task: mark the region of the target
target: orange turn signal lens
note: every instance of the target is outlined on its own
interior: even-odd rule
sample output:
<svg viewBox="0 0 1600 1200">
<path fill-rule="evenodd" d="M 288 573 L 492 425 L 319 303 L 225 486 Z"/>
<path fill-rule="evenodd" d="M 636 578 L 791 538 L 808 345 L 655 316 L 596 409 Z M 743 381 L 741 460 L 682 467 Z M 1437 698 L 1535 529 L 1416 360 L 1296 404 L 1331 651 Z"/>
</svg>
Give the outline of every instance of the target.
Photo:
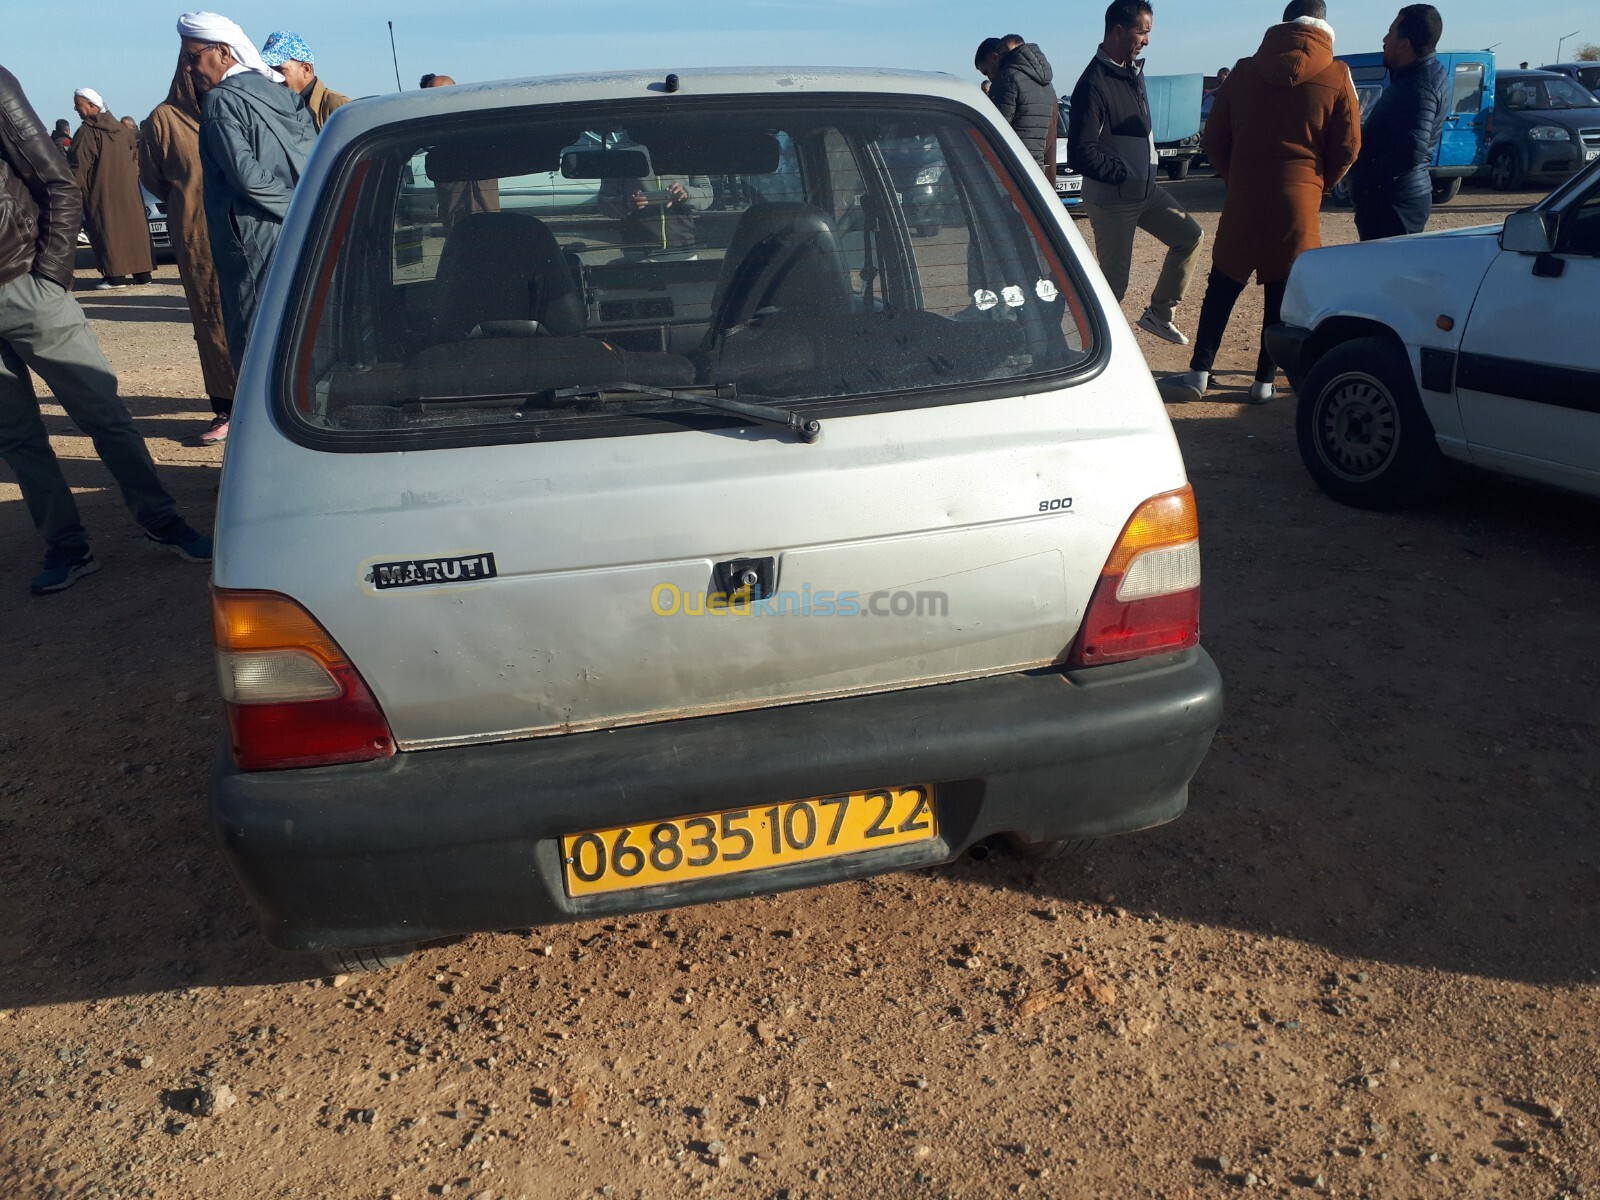
<svg viewBox="0 0 1600 1200">
<path fill-rule="evenodd" d="M 275 650 L 306 650 L 328 667 L 348 666 L 346 657 L 331 637 L 309 613 L 293 600 L 274 592 L 213 589 L 211 598 L 214 642 L 218 650 L 231 652 Z"/>
<path fill-rule="evenodd" d="M 1198 517 L 1192 487 L 1186 483 L 1182 488 L 1153 497 L 1141 504 L 1130 519 L 1102 571 L 1102 575 L 1123 574 L 1135 558 L 1144 551 L 1196 541 L 1199 535 Z"/>
</svg>

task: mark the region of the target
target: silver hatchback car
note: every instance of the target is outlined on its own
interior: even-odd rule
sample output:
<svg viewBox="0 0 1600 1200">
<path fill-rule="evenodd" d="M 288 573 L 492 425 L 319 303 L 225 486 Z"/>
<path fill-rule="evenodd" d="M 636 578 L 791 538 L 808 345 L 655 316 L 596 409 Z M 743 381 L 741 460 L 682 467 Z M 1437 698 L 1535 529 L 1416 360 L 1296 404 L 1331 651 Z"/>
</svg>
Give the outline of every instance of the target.
<svg viewBox="0 0 1600 1200">
<path fill-rule="evenodd" d="M 426 940 L 762 893 L 936 863 L 1001 834 L 1037 854 L 1175 818 L 1220 719 L 1221 681 L 1198 642 L 1200 566 L 1196 512 L 1175 438 L 1140 352 L 1071 221 L 982 93 L 950 78 L 891 71 L 769 70 L 571 77 L 430 90 L 342 107 L 324 129 L 285 226 L 242 376 L 219 505 L 213 603 L 217 664 L 232 737 L 217 770 L 211 812 L 222 844 L 275 945 L 375 966 Z M 908 150 L 941 158 L 944 204 L 909 206 L 892 167 Z M 503 183 L 533 178 L 593 202 L 507 205 Z"/>
</svg>

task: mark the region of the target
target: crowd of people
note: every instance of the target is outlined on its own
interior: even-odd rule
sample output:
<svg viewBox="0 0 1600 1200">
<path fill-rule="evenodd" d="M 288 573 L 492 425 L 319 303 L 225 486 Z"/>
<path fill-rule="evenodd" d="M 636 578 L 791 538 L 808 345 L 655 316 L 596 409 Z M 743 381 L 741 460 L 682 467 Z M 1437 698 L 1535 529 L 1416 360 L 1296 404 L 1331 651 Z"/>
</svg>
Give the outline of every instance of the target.
<svg viewBox="0 0 1600 1200">
<path fill-rule="evenodd" d="M 274 31 L 258 49 L 235 22 L 213 12 L 191 12 L 178 19 L 179 55 L 167 98 L 140 124 L 115 116 L 91 86 L 75 91 L 78 130 L 59 120 L 48 133 L 13 76 L 0 67 L 0 184 L 10 202 L 0 210 L 0 454 L 14 471 L 47 554 L 30 587 L 37 595 L 59 591 L 99 569 L 40 415 L 31 375 L 44 380 L 113 474 L 147 541 L 191 561 L 209 562 L 212 543 L 182 520 L 118 394 L 116 379 L 71 292 L 78 230 L 86 227 L 105 290 L 148 283 L 155 268 L 140 183 L 163 203 L 214 416 L 199 441 L 214 444 L 227 438 L 240 363 L 289 202 L 319 130 L 346 98 L 322 83 L 310 45 L 296 32 Z M 1222 75 L 1202 141 L 1227 188 L 1188 373 L 1162 384 L 1170 399 L 1203 397 L 1231 311 L 1252 275 L 1265 290 L 1265 323 L 1275 322 L 1290 268 L 1298 254 L 1319 244 L 1320 199 L 1348 172 L 1362 239 L 1419 231 L 1428 219 L 1432 191 L 1427 171 L 1448 109 L 1448 81 L 1434 54 L 1442 29 L 1438 11 L 1424 3 L 1402 7 L 1382 41 L 1391 82 L 1363 125 L 1349 70 L 1335 59 L 1325 0 L 1293 0 L 1253 54 Z M 1135 233 L 1142 229 L 1167 246 L 1165 258 L 1137 328 L 1178 345 L 1190 343 L 1175 321 L 1196 267 L 1203 231 L 1161 184 L 1141 54 L 1150 43 L 1155 13 L 1149 0 L 1113 0 L 1105 14 L 1103 39 L 1072 90 L 1068 161 L 1084 177 L 1083 196 L 1101 268 L 1119 302 L 1127 291 Z M 982 41 L 974 58 L 990 98 L 1049 177 L 1055 175 L 1059 109 L 1051 64 L 1037 44 L 1011 34 Z M 1263 346 L 1249 399 L 1262 403 L 1274 396 L 1274 367 Z M 609 198 L 623 215 L 638 217 L 645 193 L 636 188 Z M 640 240 L 671 242 L 674 232 L 666 218 L 640 224 Z M 427 74 L 421 87 L 450 86 L 449 75 Z M 454 185 L 471 207 L 470 184 Z"/>
<path fill-rule="evenodd" d="M 1366 240 L 1422 231 L 1432 210 L 1431 166 L 1449 108 L 1449 80 L 1435 53 L 1443 29 L 1439 12 L 1429 4 L 1402 7 L 1381 42 L 1390 82 L 1364 123 L 1349 69 L 1333 57 L 1334 35 L 1325 0 L 1290 0 L 1279 23 L 1268 28 L 1256 53 L 1220 71 L 1202 145 L 1227 187 L 1188 372 L 1162 383 L 1168 399 L 1203 398 L 1232 310 L 1252 275 L 1264 291 L 1264 327 L 1276 322 L 1290 269 L 1299 254 L 1320 244 L 1320 202 L 1348 173 L 1358 235 Z M 1145 84 L 1143 52 L 1151 40 L 1155 15 L 1150 0 L 1113 0 L 1105 12 L 1103 39 L 1071 92 L 1067 162 L 1084 179 L 1082 195 L 1102 272 L 1119 302 L 1127 292 L 1135 233 L 1142 229 L 1168 248 L 1137 328 L 1174 344 L 1191 344 L 1174 319 L 1196 270 L 1203 230 L 1157 177 L 1159 162 Z M 974 58 L 989 96 L 1049 176 L 1055 176 L 1055 104 L 1048 61 L 1039 47 L 1014 35 L 982 41 Z M 1275 396 L 1275 366 L 1262 343 L 1248 400 L 1263 404 Z"/>
<path fill-rule="evenodd" d="M 82 122 L 74 133 L 63 119 L 48 133 L 14 76 L 0 66 L 0 186 L 9 202 L 0 209 L 0 454 L 15 473 L 24 501 L 46 547 L 43 566 L 30 583 L 34 595 L 56 593 L 100 569 L 42 419 L 32 377 L 42 378 L 111 472 L 147 543 L 194 562 L 210 562 L 212 541 L 183 521 L 119 395 L 115 376 L 71 291 L 78 232 L 87 231 L 104 291 L 149 283 L 155 264 L 140 183 L 163 204 L 188 304 L 213 417 L 199 442 L 224 442 L 250 325 L 288 204 L 318 132 L 332 111 L 349 100 L 320 81 L 311 49 L 298 33 L 275 31 L 258 50 L 235 22 L 211 12 L 193 12 L 178 19 L 179 57 L 167 97 L 142 124 L 114 115 L 93 87 L 77 88 L 73 104 Z"/>
</svg>

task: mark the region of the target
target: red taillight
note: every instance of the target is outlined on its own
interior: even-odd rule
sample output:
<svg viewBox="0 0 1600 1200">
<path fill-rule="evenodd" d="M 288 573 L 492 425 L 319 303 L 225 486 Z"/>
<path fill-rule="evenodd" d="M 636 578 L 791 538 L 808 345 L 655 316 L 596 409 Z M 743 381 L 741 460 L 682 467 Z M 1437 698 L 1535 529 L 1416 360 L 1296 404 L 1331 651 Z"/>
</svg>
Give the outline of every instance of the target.
<svg viewBox="0 0 1600 1200">
<path fill-rule="evenodd" d="M 351 763 L 390 757 L 396 749 L 387 721 L 361 677 L 334 641 L 304 608 L 277 592 L 212 590 L 213 629 L 219 679 L 229 722 L 234 757 L 241 769 L 254 771 Z"/>
<path fill-rule="evenodd" d="M 1068 663 L 1074 666 L 1095 666 L 1184 649 L 1199 643 L 1200 577 L 1197 516 L 1192 489 L 1187 486 L 1144 502 L 1129 520 L 1107 560 L 1089 604 Z"/>
</svg>

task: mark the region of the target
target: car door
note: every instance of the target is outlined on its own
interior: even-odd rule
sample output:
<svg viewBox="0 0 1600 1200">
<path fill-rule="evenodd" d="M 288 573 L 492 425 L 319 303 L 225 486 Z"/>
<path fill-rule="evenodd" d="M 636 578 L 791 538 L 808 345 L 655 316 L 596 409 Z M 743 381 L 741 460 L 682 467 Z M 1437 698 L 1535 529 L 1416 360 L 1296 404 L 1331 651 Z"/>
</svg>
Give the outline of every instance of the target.
<svg viewBox="0 0 1600 1200">
<path fill-rule="evenodd" d="M 1482 161 L 1481 150 L 1484 128 L 1483 113 L 1486 91 L 1486 62 L 1473 60 L 1454 62 L 1452 74 L 1452 106 L 1444 121 L 1436 161 L 1437 166 L 1468 166 Z"/>
<path fill-rule="evenodd" d="M 1552 254 L 1501 252 L 1483 280 L 1463 337 L 1457 371 L 1458 397 L 1465 431 L 1475 460 L 1522 474 L 1600 491 L 1600 340 L 1592 333 L 1600 324 L 1600 170 L 1593 170 L 1556 205 L 1559 221 Z"/>
</svg>

